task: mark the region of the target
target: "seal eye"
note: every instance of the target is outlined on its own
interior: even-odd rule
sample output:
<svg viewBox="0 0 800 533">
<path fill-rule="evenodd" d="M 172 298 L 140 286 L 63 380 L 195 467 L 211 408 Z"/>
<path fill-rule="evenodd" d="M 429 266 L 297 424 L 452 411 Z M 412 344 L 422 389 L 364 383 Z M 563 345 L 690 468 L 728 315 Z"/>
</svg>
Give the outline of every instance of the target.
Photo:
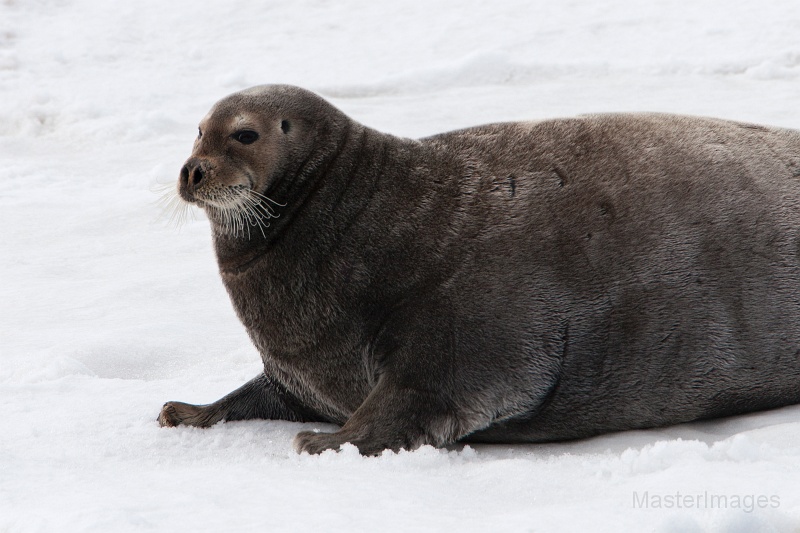
<svg viewBox="0 0 800 533">
<path fill-rule="evenodd" d="M 202 131 L 199 127 L 198 130 L 198 139 L 202 137 L 203 133 L 202 135 Z"/>
<path fill-rule="evenodd" d="M 249 130 L 244 130 L 234 133 L 232 136 L 235 140 L 243 144 L 247 145 L 251 144 L 257 140 L 259 136 L 256 132 Z"/>
</svg>

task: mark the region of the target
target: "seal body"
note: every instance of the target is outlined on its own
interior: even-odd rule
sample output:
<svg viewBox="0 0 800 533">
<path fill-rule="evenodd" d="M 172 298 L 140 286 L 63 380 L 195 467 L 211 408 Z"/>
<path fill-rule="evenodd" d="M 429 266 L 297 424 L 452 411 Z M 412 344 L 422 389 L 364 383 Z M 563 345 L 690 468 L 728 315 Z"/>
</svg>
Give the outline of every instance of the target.
<svg viewBox="0 0 800 533">
<path fill-rule="evenodd" d="M 181 172 L 180 194 L 209 213 L 222 278 L 237 313 L 262 356 L 265 373 L 216 403 L 200 406 L 168 401 L 158 418 L 162 425 L 209 425 L 221 420 L 260 418 L 333 422 L 343 427 L 332 434 L 303 432 L 294 441 L 298 451 L 319 452 L 351 441 L 365 454 L 429 444 L 441 446 L 461 440 L 488 442 L 537 442 L 588 437 L 610 431 L 655 427 L 800 403 L 800 132 L 712 119 L 654 114 L 613 114 L 534 122 L 492 124 L 410 141 L 362 127 L 313 93 L 289 86 L 260 86 L 222 99 L 205 118 L 193 154 Z"/>
</svg>

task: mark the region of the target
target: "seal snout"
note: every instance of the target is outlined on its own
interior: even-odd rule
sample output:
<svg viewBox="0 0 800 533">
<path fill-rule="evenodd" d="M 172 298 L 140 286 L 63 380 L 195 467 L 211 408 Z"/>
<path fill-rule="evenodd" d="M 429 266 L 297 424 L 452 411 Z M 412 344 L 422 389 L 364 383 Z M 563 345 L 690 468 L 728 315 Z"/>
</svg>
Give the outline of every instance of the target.
<svg viewBox="0 0 800 533">
<path fill-rule="evenodd" d="M 205 174 L 199 160 L 191 157 L 186 163 L 181 170 L 181 181 L 182 185 L 196 187 L 202 180 Z"/>
<path fill-rule="evenodd" d="M 195 158 L 189 158 L 180 171 L 180 191 L 185 200 L 193 200 L 195 191 L 205 177 L 205 172 L 202 166 L 201 161 Z"/>
</svg>

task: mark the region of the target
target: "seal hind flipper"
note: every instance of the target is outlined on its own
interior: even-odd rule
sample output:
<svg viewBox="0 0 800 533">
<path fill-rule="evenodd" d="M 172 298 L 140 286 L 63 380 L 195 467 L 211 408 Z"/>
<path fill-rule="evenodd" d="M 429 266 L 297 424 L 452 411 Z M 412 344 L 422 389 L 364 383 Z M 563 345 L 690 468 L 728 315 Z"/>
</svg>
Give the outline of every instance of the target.
<svg viewBox="0 0 800 533">
<path fill-rule="evenodd" d="M 326 420 L 301 404 L 297 399 L 282 387 L 263 373 L 219 400 L 210 404 L 202 405 L 195 405 L 171 401 L 164 404 L 157 420 L 162 427 L 174 427 L 180 425 L 186 425 L 198 427 L 209 427 L 221 421 L 231 421 L 255 419 L 270 419 L 303 422 L 325 422 Z"/>
</svg>

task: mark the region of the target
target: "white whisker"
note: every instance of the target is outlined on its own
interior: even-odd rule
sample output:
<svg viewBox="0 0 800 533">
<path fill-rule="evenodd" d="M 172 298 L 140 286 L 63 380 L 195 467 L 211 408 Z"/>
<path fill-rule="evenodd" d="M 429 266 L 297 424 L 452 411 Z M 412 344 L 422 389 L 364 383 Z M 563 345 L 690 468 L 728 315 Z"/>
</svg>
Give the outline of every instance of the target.
<svg viewBox="0 0 800 533">
<path fill-rule="evenodd" d="M 179 195 L 175 185 L 165 185 L 150 188 L 155 192 L 161 193 L 157 203 L 162 207 L 156 220 L 162 220 L 166 218 L 169 225 L 179 229 L 185 224 L 190 213 L 193 219 L 195 218 L 195 212 L 190 204 L 184 201 Z"/>
<path fill-rule="evenodd" d="M 233 236 L 240 235 L 250 240 L 254 234 L 251 228 L 257 228 L 263 238 L 267 236 L 266 230 L 270 227 L 270 220 L 280 216 L 278 209 L 287 205 L 274 200 L 243 185 L 203 192 L 204 208 L 216 222 L 218 231 Z M 168 215 L 170 224 L 180 228 L 186 222 L 189 215 L 195 216 L 194 206 L 182 199 L 174 186 L 163 187 L 164 192 L 159 199 L 162 209 L 161 217 Z"/>
<path fill-rule="evenodd" d="M 251 195 L 262 199 L 278 207 L 286 207 L 287 203 L 280 203 L 252 189 L 248 189 L 247 192 Z"/>
</svg>

